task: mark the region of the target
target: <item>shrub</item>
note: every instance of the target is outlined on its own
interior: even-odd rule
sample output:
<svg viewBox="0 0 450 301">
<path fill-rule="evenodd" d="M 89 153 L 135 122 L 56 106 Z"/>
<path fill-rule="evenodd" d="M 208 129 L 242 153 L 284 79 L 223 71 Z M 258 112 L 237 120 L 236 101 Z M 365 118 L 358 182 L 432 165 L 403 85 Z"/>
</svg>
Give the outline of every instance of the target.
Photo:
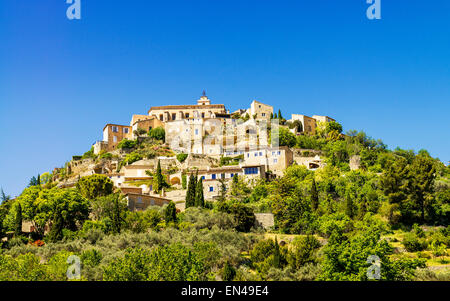
<svg viewBox="0 0 450 301">
<path fill-rule="evenodd" d="M 422 239 L 417 236 L 417 234 L 413 233 L 407 233 L 404 237 L 402 243 L 407 251 L 410 252 L 416 252 L 425 250 L 427 247 L 427 243 L 425 239 Z"/>
<path fill-rule="evenodd" d="M 100 159 L 112 159 L 113 155 L 110 153 L 104 153 L 100 155 Z"/>
<path fill-rule="evenodd" d="M 105 196 L 111 194 L 113 190 L 113 183 L 107 176 L 95 174 L 90 176 L 82 177 L 77 183 L 77 187 L 80 192 L 82 196 L 88 199 L 93 199 L 100 196 Z"/>
<path fill-rule="evenodd" d="M 165 131 L 163 127 L 156 127 L 158 128 L 151 129 L 149 132 L 149 137 L 159 140 L 165 141 Z"/>
<path fill-rule="evenodd" d="M 176 156 L 177 160 L 181 163 L 185 161 L 188 156 L 188 154 L 182 153 L 180 154 L 179 154 Z"/>
<path fill-rule="evenodd" d="M 127 155 L 126 156 L 123 162 L 126 164 L 131 164 L 135 162 L 143 159 L 142 155 L 136 152 L 133 152 Z"/>
<path fill-rule="evenodd" d="M 117 148 L 120 149 L 130 149 L 135 148 L 137 144 L 137 140 L 132 140 L 124 139 L 118 143 Z"/>
</svg>

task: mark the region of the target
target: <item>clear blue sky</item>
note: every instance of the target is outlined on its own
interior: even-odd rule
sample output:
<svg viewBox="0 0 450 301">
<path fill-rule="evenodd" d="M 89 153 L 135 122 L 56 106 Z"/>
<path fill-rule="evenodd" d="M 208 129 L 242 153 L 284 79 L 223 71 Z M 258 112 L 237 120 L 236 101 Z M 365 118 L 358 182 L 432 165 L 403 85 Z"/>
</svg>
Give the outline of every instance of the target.
<svg viewBox="0 0 450 301">
<path fill-rule="evenodd" d="M 27 185 L 30 177 L 62 165 L 74 155 L 84 154 L 100 138 L 106 122 L 128 124 L 132 114 L 145 114 L 151 105 L 188 104 L 196 101 L 204 88 L 213 103 L 223 103 L 231 110 L 248 106 L 253 99 L 273 105 L 287 116 L 293 113 L 330 115 L 342 123 L 345 131 L 352 129 L 363 130 L 372 137 L 382 139 L 390 148 L 425 149 L 445 162 L 450 160 L 449 118 L 450 100 L 450 1 L 382 0 L 382 20 L 372 22 L 366 18 L 366 0 L 276 0 L 182 0 L 162 1 L 140 0 L 82 0 L 82 21 L 69 21 L 66 17 L 66 0 L 2 0 L 0 6 L 0 149 L 0 184 L 7 194 L 16 195 Z"/>
</svg>

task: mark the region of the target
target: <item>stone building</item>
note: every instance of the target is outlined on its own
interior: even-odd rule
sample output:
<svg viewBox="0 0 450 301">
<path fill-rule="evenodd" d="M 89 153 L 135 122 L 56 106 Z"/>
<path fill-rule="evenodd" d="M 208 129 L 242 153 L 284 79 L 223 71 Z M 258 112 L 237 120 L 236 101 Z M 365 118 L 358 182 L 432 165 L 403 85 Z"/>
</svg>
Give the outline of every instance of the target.
<svg viewBox="0 0 450 301">
<path fill-rule="evenodd" d="M 163 127 L 164 129 L 164 123 L 158 119 L 154 116 L 145 116 L 148 118 L 136 120 L 132 125 L 132 138 L 135 139 L 137 138 L 135 134 L 135 130 L 142 129 L 148 132 L 152 129 L 159 127 Z"/>
<path fill-rule="evenodd" d="M 132 127 L 130 126 L 114 124 L 106 124 L 103 130 L 103 140 L 99 141 L 94 144 L 94 153 L 98 155 L 101 151 L 105 151 L 109 152 L 115 150 L 117 147 L 118 143 L 124 139 L 132 139 Z"/>
<path fill-rule="evenodd" d="M 154 116 L 161 121 L 165 122 L 170 121 L 186 119 L 191 118 L 214 118 L 215 114 L 226 114 L 228 113 L 225 108 L 225 105 L 221 104 L 211 104 L 211 102 L 206 95 L 204 91 L 203 94 L 199 100 L 197 101 L 197 105 L 172 105 L 151 107 L 147 114 L 150 116 Z"/>
<path fill-rule="evenodd" d="M 244 165 L 263 165 L 267 171 L 271 171 L 276 175 L 281 176 L 283 175 L 283 171 L 294 162 L 293 157 L 293 153 L 291 149 L 285 146 L 282 146 L 278 148 L 270 148 L 272 147 L 262 148 L 258 149 L 258 148 L 246 150 L 244 153 Z"/>
<path fill-rule="evenodd" d="M 151 206 L 163 206 L 170 203 L 171 200 L 169 199 L 157 196 L 144 194 L 134 193 L 127 193 L 125 196 L 129 210 L 134 211 L 142 211 L 146 209 Z"/>
<path fill-rule="evenodd" d="M 204 195 L 206 199 L 211 199 L 215 198 L 220 195 L 221 181 L 223 178 L 229 190 L 229 184 L 232 179 L 235 175 L 242 177 L 248 182 L 262 178 L 263 180 L 266 176 L 265 171 L 265 167 L 261 165 L 249 165 L 239 164 L 241 165 L 228 166 L 224 166 L 215 168 L 211 168 L 201 169 L 191 172 L 198 173 L 198 177 L 203 179 Z"/>
<path fill-rule="evenodd" d="M 305 133 L 312 134 L 312 135 L 315 134 L 316 128 L 316 119 L 313 118 L 305 115 L 297 114 L 292 114 L 291 117 L 292 118 L 288 121 L 292 122 L 296 120 L 300 121 L 302 124 L 304 134 Z"/>
<path fill-rule="evenodd" d="M 273 115 L 273 107 L 269 105 L 261 103 L 261 102 L 255 100 L 251 103 L 249 111 L 248 112 L 251 118 L 253 118 L 259 120 L 261 119 L 270 120 L 272 115 Z"/>
<path fill-rule="evenodd" d="M 332 118 L 327 116 L 313 115 L 312 118 L 313 118 L 318 122 L 331 122 L 336 120 Z"/>
</svg>

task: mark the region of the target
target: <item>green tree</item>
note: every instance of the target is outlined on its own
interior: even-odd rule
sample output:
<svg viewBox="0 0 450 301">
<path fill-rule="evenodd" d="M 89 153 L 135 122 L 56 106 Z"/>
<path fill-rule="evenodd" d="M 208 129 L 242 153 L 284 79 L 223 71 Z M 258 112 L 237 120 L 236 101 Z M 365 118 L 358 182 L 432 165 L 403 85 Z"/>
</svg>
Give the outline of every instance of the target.
<svg viewBox="0 0 450 301">
<path fill-rule="evenodd" d="M 63 231 L 64 223 L 61 211 L 57 209 L 56 209 L 54 213 L 54 217 L 52 221 L 52 224 L 51 229 L 49 233 L 49 239 L 51 242 L 55 242 L 60 241 L 63 237 Z"/>
<path fill-rule="evenodd" d="M 196 181 L 194 175 L 191 173 L 189 180 L 188 187 L 186 194 L 186 205 L 185 207 L 187 208 L 195 206 L 196 185 Z"/>
<path fill-rule="evenodd" d="M 225 179 L 221 178 L 222 179 L 219 179 L 220 186 L 219 191 L 219 196 L 218 201 L 220 202 L 224 202 L 226 199 L 227 188 L 226 187 Z M 234 182 L 234 178 L 233 176 L 233 180 Z"/>
<path fill-rule="evenodd" d="M 195 206 L 198 207 L 203 207 L 205 206 L 205 202 L 203 190 L 203 180 L 201 177 L 200 179 L 197 183 L 195 197 Z"/>
<path fill-rule="evenodd" d="M 105 267 L 103 277 L 104 281 L 195 281 L 206 280 L 204 274 L 205 268 L 196 253 L 185 247 L 180 244 L 174 244 L 167 246 L 159 246 L 151 251 L 144 250 L 139 248 L 127 249 L 124 257 L 114 259 L 109 265 Z"/>
<path fill-rule="evenodd" d="M 14 233 L 17 236 L 21 235 L 22 231 L 22 208 L 20 202 L 18 202 L 16 206 L 15 226 Z"/>
<path fill-rule="evenodd" d="M 311 197 L 311 206 L 313 211 L 315 211 L 318 209 L 319 203 L 319 198 L 317 189 L 315 180 L 313 177 L 311 187 L 311 193 L 310 191 Z"/>
<path fill-rule="evenodd" d="M 162 173 L 160 162 L 160 160 L 158 160 L 158 162 L 155 177 L 156 183 L 155 191 L 159 193 L 160 192 L 161 192 L 163 188 L 167 187 L 168 185 Z"/>
<path fill-rule="evenodd" d="M 185 189 L 187 188 L 187 178 L 186 174 L 183 173 L 182 176 L 182 188 Z"/>
<path fill-rule="evenodd" d="M 348 237 L 343 234 L 340 230 L 334 229 L 324 249 L 324 259 L 322 263 L 322 273 L 317 280 L 348 281 L 363 281 L 368 280 L 367 275 L 368 269 L 372 264 L 367 260 L 371 256 L 377 256 L 380 260 L 380 280 L 399 281 L 412 280 L 416 267 L 425 267 L 425 260 L 404 258 L 393 260 L 388 257 L 393 253 L 393 248 L 384 240 L 380 240 L 380 230 L 370 226 L 363 231 L 354 236 Z"/>
<path fill-rule="evenodd" d="M 291 147 L 295 146 L 296 142 L 296 137 L 293 133 L 289 131 L 289 129 L 283 127 L 279 127 L 278 133 L 275 132 L 274 137 L 276 140 L 276 135 L 278 135 L 279 142 L 279 146 L 286 146 Z"/>
<path fill-rule="evenodd" d="M 165 131 L 163 127 L 156 127 L 158 128 L 151 129 L 149 133 L 149 136 L 152 138 L 163 141 L 164 143 L 165 139 Z"/>
<path fill-rule="evenodd" d="M 283 119 L 283 117 L 281 113 L 281 111 L 279 108 L 278 113 L 278 119 Z"/>
<path fill-rule="evenodd" d="M 111 194 L 113 191 L 113 183 L 107 176 L 95 174 L 90 176 L 83 177 L 78 181 L 76 186 L 80 192 L 82 196 L 86 198 L 91 200 L 101 196 L 105 196 Z"/>
<path fill-rule="evenodd" d="M 171 201 L 165 209 L 164 214 L 165 219 L 166 223 L 174 222 L 175 223 L 177 222 L 176 209 L 175 203 Z"/>
<path fill-rule="evenodd" d="M 140 137 L 147 134 L 148 133 L 145 129 L 141 128 L 139 128 L 133 132 L 136 137 Z"/>
<path fill-rule="evenodd" d="M 300 268 L 306 264 L 310 263 L 315 264 L 318 260 L 317 252 L 321 245 L 319 241 L 312 235 L 305 236 L 299 237 L 294 240 L 292 244 L 293 246 L 292 251 L 288 255 L 288 261 L 291 266 L 296 269 Z"/>
<path fill-rule="evenodd" d="M 236 270 L 234 268 L 229 262 L 228 259 L 225 263 L 221 274 L 223 282 L 224 281 L 231 281 L 235 278 L 236 274 Z"/>
<path fill-rule="evenodd" d="M 347 191 L 345 198 L 346 202 L 346 211 L 345 211 L 347 216 L 348 216 L 352 219 L 355 215 L 355 206 L 353 198 L 353 194 L 352 196 L 351 192 Z"/>
<path fill-rule="evenodd" d="M 38 184 L 38 182 L 35 176 L 34 176 L 30 179 L 28 187 L 35 186 L 39 185 Z"/>
<path fill-rule="evenodd" d="M 414 205 L 420 213 L 420 219 L 422 223 L 425 222 L 425 212 L 431 208 L 432 206 L 431 202 L 434 200 L 433 195 L 433 191 L 434 183 L 436 175 L 436 171 L 433 160 L 429 156 L 425 155 L 418 155 L 414 159 L 410 169 L 410 183 L 409 187 L 410 191 L 410 195 L 409 197 Z"/>
</svg>

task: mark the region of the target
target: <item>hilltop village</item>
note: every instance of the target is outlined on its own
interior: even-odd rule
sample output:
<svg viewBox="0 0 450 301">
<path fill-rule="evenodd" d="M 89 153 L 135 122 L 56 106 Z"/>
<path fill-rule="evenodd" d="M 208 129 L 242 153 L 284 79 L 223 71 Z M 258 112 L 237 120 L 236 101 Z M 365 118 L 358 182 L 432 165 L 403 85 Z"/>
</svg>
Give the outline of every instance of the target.
<svg viewBox="0 0 450 301">
<path fill-rule="evenodd" d="M 55 169 L 53 173 L 55 181 L 59 181 L 58 187 L 73 187 L 81 177 L 97 174 L 107 175 L 126 197 L 130 210 L 143 210 L 152 205 L 164 205 L 174 200 L 178 209 L 183 210 L 186 196 L 186 178 L 192 173 L 203 179 L 204 196 L 206 201 L 213 201 L 219 197 L 223 183 L 227 184 L 236 174 L 250 184 L 260 179 L 270 179 L 282 176 L 285 169 L 292 164 L 304 165 L 311 171 L 325 166 L 320 151 L 291 148 L 268 139 L 275 127 L 283 128 L 295 135 L 314 135 L 318 127 L 335 120 L 327 116 L 292 114 L 291 119 L 287 120 L 275 112 L 273 106 L 254 100 L 248 109 L 240 109 L 232 113 L 222 104 L 212 104 L 204 91 L 197 104 L 157 106 L 150 108 L 147 115 L 133 115 L 129 125 L 109 123 L 103 127 L 103 139 L 95 143 L 90 151 L 83 156 L 76 156 L 62 169 Z M 158 192 L 153 189 L 153 177 L 159 161 L 169 187 Z M 139 156 L 133 149 L 140 149 Z"/>
</svg>

